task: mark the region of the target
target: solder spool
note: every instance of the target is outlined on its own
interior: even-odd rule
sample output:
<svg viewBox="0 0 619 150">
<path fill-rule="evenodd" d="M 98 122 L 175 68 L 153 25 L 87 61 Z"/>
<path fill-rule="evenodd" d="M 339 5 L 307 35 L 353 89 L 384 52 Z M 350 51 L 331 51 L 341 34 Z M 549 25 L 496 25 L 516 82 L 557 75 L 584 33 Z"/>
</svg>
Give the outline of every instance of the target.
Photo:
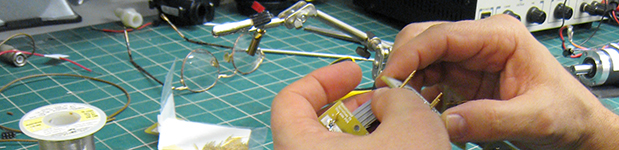
<svg viewBox="0 0 619 150">
<path fill-rule="evenodd" d="M 30 137 L 38 140 L 39 149 L 44 150 L 94 150 L 95 148 L 93 134 L 102 128 L 106 122 L 106 114 L 100 109 L 90 105 L 78 103 L 58 103 L 37 108 L 25 114 L 21 119 L 19 123 L 19 126 L 23 133 Z"/>
<path fill-rule="evenodd" d="M 25 65 L 26 63 L 27 56 L 24 54 L 20 52 L 12 52 L 1 55 L 0 54 L 0 59 L 2 59 L 4 61 L 11 63 L 16 66 L 19 67 L 21 67 Z M 4 45 L 0 45 L 0 52 L 5 51 L 12 50 L 16 49 L 15 48 L 9 45 L 3 44 Z"/>
</svg>

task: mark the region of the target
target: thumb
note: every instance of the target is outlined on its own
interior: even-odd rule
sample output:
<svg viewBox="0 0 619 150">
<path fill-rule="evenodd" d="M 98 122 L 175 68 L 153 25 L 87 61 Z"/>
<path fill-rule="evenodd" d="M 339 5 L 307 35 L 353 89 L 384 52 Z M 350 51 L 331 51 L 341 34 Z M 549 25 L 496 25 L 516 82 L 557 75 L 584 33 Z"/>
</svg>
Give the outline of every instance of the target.
<svg viewBox="0 0 619 150">
<path fill-rule="evenodd" d="M 380 88 L 374 92 L 372 99 L 372 109 L 377 118 L 381 123 L 371 135 L 377 139 L 387 140 L 384 145 L 394 145 L 407 146 L 401 144 L 410 144 L 409 146 L 432 143 L 426 146 L 435 147 L 431 149 L 440 149 L 449 148 L 449 139 L 446 131 L 438 115 L 432 111 L 428 105 L 424 103 L 420 95 L 410 90 L 395 88 L 391 89 L 385 88 Z M 406 141 L 392 140 L 394 139 L 401 139 Z M 446 145 L 448 147 L 440 147 Z"/>
<path fill-rule="evenodd" d="M 441 117 L 444 122 L 452 142 L 484 142 L 504 140 L 509 140 L 522 139 L 532 134 L 526 130 L 528 129 L 535 124 L 539 124 L 539 122 L 534 122 L 536 113 L 535 109 L 522 108 L 535 105 L 516 104 L 524 102 L 516 99 L 524 99 L 525 96 L 519 96 L 508 101 L 492 100 L 480 100 L 470 101 L 460 105 L 450 108 L 443 113 Z"/>
</svg>

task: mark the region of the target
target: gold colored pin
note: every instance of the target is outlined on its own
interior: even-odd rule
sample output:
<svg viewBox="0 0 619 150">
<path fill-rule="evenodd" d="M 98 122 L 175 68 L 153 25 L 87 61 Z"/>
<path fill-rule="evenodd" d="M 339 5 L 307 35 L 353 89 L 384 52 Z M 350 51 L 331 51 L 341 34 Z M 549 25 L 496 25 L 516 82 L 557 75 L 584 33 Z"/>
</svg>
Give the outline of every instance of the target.
<svg viewBox="0 0 619 150">
<path fill-rule="evenodd" d="M 431 108 L 434 108 L 438 103 L 439 101 L 440 103 L 440 97 L 444 94 L 442 93 L 443 92 L 439 93 L 439 95 L 434 99 L 430 105 Z"/>
<path fill-rule="evenodd" d="M 414 75 L 416 72 L 416 70 L 414 70 L 404 81 L 399 87 L 399 88 L 403 88 L 406 84 L 407 85 L 410 80 Z"/>
</svg>

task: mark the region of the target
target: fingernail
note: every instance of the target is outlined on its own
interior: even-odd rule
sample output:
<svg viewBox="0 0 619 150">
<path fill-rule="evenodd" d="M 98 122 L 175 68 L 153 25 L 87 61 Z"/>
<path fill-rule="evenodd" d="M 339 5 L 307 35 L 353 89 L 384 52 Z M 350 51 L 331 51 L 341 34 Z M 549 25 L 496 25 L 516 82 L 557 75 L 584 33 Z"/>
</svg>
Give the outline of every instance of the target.
<svg viewBox="0 0 619 150">
<path fill-rule="evenodd" d="M 390 88 L 387 87 L 381 87 L 383 88 L 379 88 L 375 90 L 374 91 L 373 95 L 374 97 L 377 96 L 381 95 L 383 93 L 388 89 Z"/>
<path fill-rule="evenodd" d="M 458 139 L 464 137 L 464 133 L 466 132 L 467 127 L 466 122 L 462 116 L 458 114 L 448 114 L 446 118 L 446 127 L 450 136 L 451 139 Z"/>
</svg>

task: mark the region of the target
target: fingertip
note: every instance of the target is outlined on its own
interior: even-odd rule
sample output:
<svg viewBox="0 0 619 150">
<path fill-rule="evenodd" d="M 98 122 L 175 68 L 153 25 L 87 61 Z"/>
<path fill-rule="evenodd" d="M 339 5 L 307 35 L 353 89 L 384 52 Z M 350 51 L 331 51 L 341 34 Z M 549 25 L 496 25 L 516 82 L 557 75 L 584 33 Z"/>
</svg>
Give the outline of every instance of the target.
<svg viewBox="0 0 619 150">
<path fill-rule="evenodd" d="M 511 128 L 513 123 L 508 121 L 516 121 L 514 120 L 507 120 L 512 115 L 510 111 L 501 109 L 502 101 L 490 100 L 476 100 L 474 101 L 470 101 L 460 105 L 448 109 L 440 116 L 443 121 L 452 141 L 457 142 L 479 142 L 503 140 L 508 133 L 516 132 L 518 128 Z"/>
<path fill-rule="evenodd" d="M 459 141 L 463 138 L 466 133 L 468 127 L 466 121 L 460 114 L 455 113 L 453 114 L 449 114 L 443 117 L 441 117 L 443 120 L 447 129 L 448 133 L 453 141 Z"/>
<path fill-rule="evenodd" d="M 467 133 L 469 124 L 467 124 L 467 120 L 465 118 L 462 114 L 462 110 L 466 110 L 466 108 L 462 109 L 462 107 L 467 107 L 462 104 L 457 106 L 450 108 L 443 112 L 440 118 L 442 119 L 448 132 L 451 141 L 458 142 L 466 142 L 471 141 L 471 139 L 465 137 L 469 137 L 471 136 Z"/>
<path fill-rule="evenodd" d="M 354 67 L 351 69 L 359 69 L 360 71 L 360 66 L 354 62 L 352 61 L 341 61 L 334 63 L 329 66 L 347 67 Z"/>
</svg>

